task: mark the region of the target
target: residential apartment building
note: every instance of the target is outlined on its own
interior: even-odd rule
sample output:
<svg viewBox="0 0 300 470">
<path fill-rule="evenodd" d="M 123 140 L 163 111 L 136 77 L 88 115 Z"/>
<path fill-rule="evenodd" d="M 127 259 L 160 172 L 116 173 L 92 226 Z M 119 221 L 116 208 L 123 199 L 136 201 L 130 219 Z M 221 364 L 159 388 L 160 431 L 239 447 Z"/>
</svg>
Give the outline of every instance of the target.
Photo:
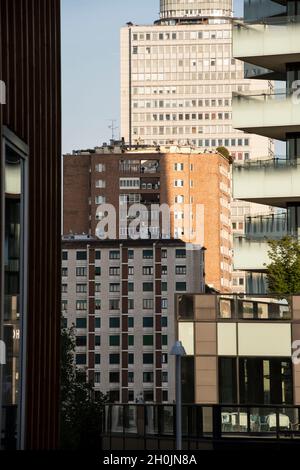
<svg viewBox="0 0 300 470">
<path fill-rule="evenodd" d="M 244 78 L 244 64 L 232 56 L 232 0 L 210 1 L 198 0 L 186 1 L 160 1 L 160 19 L 152 25 L 135 25 L 129 22 L 121 31 L 121 136 L 130 144 L 140 143 L 145 145 L 188 144 L 199 148 L 203 151 L 225 146 L 236 161 L 242 162 L 255 158 L 273 156 L 274 148 L 273 142 L 267 138 L 237 129 L 232 124 L 232 92 L 247 92 L 272 86 L 268 81 L 261 83 Z M 245 289 L 245 273 L 233 271 L 233 282 L 237 291 Z M 239 215 L 238 226 L 244 226 L 244 216 L 246 207 L 233 202 L 233 210 Z M 258 212 L 268 213 L 267 207 Z M 240 231 L 233 228 L 234 233 Z"/>
<path fill-rule="evenodd" d="M 179 239 L 189 244 L 190 248 L 196 245 L 206 248 L 206 282 L 210 287 L 223 292 L 231 292 L 232 264 L 232 236 L 230 212 L 231 192 L 231 164 L 229 159 L 218 153 L 204 153 L 190 147 L 180 147 L 174 146 L 149 148 L 145 147 L 132 149 L 122 146 L 113 145 L 84 152 L 80 151 L 64 156 L 64 235 L 85 233 L 93 237 L 105 238 L 103 227 L 108 212 L 116 212 L 116 230 L 109 233 L 109 239 L 128 239 L 136 237 L 136 225 L 132 225 L 137 217 L 136 209 L 145 214 L 140 222 L 137 237 L 143 240 L 150 237 L 154 240 L 169 239 Z M 164 228 L 165 217 L 162 207 L 172 208 L 168 216 L 170 220 L 169 230 Z"/>
<path fill-rule="evenodd" d="M 294 410 L 284 409 L 284 405 L 300 405 L 299 355 L 293 342 L 300 339 L 300 296 L 282 298 L 265 296 L 239 295 L 185 295 L 177 297 L 176 312 L 178 337 L 182 342 L 187 354 L 183 359 L 182 369 L 184 401 L 188 403 L 253 406 L 252 416 L 258 415 L 260 423 L 267 422 L 267 417 L 273 413 L 272 405 L 282 405 L 281 413 L 290 424 L 295 422 Z M 241 410 L 237 414 L 234 409 L 237 419 L 243 420 L 245 416 Z M 230 415 L 231 407 L 223 408 L 224 415 Z M 241 429 L 246 423 L 240 422 Z M 258 410 L 255 406 L 263 406 Z M 246 431 L 250 424 L 246 424 Z"/>
<path fill-rule="evenodd" d="M 97 391 L 109 394 L 110 402 L 120 402 L 125 403 L 138 401 L 153 402 L 172 402 L 175 398 L 175 371 L 174 358 L 168 354 L 174 342 L 176 334 L 174 310 L 175 293 L 185 293 L 191 291 L 204 292 L 204 250 L 186 251 L 184 242 L 177 240 L 123 240 L 111 240 L 102 241 L 86 236 L 71 236 L 63 238 L 62 286 L 62 302 L 65 324 L 69 327 L 76 326 L 76 365 L 87 371 L 88 378 Z"/>
<path fill-rule="evenodd" d="M 0 155 L 1 159 L 0 172 L 0 340 L 4 341 L 6 353 L 5 364 L 0 363 L 0 449 L 52 449 L 58 447 L 59 381 L 60 321 L 60 276 L 61 254 L 60 246 L 61 228 L 60 176 L 61 172 L 60 57 L 60 0 L 28 0 L 10 1 L 0 0 L 0 76 L 3 98 L 0 105 Z"/>
<path fill-rule="evenodd" d="M 259 1 L 245 1 L 245 19 L 236 23 L 233 32 L 233 53 L 235 57 L 247 63 L 245 67 L 247 75 L 255 78 L 262 89 L 266 77 L 287 83 L 284 89 L 265 90 L 260 92 L 245 92 L 235 93 L 233 100 L 233 125 L 240 130 L 286 142 L 286 155 L 282 157 L 278 156 L 262 161 L 236 162 L 233 173 L 234 195 L 236 199 L 274 206 L 280 213 L 272 218 L 250 219 L 247 225 L 246 237 L 237 241 L 235 255 L 237 266 L 249 270 L 250 285 L 254 277 L 262 290 L 266 289 L 264 274 L 265 265 L 268 261 L 267 238 L 280 238 L 287 233 L 299 238 L 300 216 L 300 175 L 299 168 L 300 110 L 298 99 L 299 77 L 299 36 L 300 30 L 298 10 L 299 6 L 298 2 L 292 1 L 279 2 L 263 0 Z"/>
</svg>

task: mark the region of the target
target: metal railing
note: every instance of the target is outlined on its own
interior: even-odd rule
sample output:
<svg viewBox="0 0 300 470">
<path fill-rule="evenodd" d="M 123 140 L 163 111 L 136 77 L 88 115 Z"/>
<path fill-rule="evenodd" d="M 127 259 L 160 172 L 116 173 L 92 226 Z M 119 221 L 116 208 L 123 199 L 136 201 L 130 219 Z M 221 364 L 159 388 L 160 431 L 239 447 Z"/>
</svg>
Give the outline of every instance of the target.
<svg viewBox="0 0 300 470">
<path fill-rule="evenodd" d="M 255 160 L 246 160 L 242 162 L 238 161 L 234 162 L 234 168 L 238 169 L 241 168 L 245 169 L 258 168 L 276 168 L 297 167 L 300 163 L 300 157 L 296 157 L 291 159 L 283 156 L 277 156 L 279 157 L 270 158 Z"/>
<path fill-rule="evenodd" d="M 255 438 L 266 439 L 300 439 L 300 426 L 299 422 L 300 412 L 300 406 L 279 405 L 206 405 L 191 404 L 182 406 L 183 429 L 182 429 L 183 439 L 194 440 L 201 439 L 205 440 L 235 438 L 251 439 Z M 114 404 L 105 406 L 105 411 L 103 415 L 103 436 L 122 436 L 143 438 L 150 437 L 169 438 L 176 439 L 176 404 L 170 404 L 163 405 L 157 404 Z"/>
<path fill-rule="evenodd" d="M 257 25 L 274 26 L 283 26 L 287 25 L 300 23 L 300 15 L 287 16 L 289 15 L 285 15 L 283 16 L 279 16 L 265 17 L 249 20 L 245 19 L 239 20 L 234 20 L 233 23 L 235 29 L 246 28 L 244 29 L 249 29 L 249 27 Z"/>
</svg>

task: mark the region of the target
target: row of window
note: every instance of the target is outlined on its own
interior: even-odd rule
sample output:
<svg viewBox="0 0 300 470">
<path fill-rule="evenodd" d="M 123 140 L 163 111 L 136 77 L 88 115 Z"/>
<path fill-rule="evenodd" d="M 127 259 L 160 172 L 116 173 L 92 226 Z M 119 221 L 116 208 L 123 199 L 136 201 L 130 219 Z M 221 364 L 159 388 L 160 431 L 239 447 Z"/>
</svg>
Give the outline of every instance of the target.
<svg viewBox="0 0 300 470">
<path fill-rule="evenodd" d="M 111 372 L 109 372 L 109 382 L 112 383 L 120 383 L 120 373 L 115 371 Z M 154 383 L 154 373 L 152 372 L 143 372 L 143 383 Z M 136 373 L 132 371 L 128 371 L 127 374 L 128 383 L 134 383 L 137 374 Z M 99 372 L 95 372 L 94 381 L 97 385 L 101 383 L 101 373 Z M 162 382 L 164 383 L 168 383 L 168 372 L 163 371 L 162 374 Z"/>
<path fill-rule="evenodd" d="M 201 72 L 193 71 L 188 72 L 175 72 L 153 73 L 132 73 L 132 82 L 147 81 L 181 81 L 185 80 L 190 81 L 211 81 L 221 80 L 225 81 L 228 80 L 244 79 L 244 71 L 237 72 L 221 71 L 205 71 Z"/>
<path fill-rule="evenodd" d="M 120 335 L 109 335 L 109 346 L 114 347 L 119 347 L 121 344 L 121 340 Z M 143 346 L 154 346 L 154 335 L 143 335 Z M 76 347 L 87 347 L 87 336 L 76 336 Z M 95 347 L 101 347 L 101 336 L 95 334 Z M 134 335 L 128 335 L 128 346 L 134 346 Z M 162 335 L 162 346 L 168 346 L 168 335 Z"/>
<path fill-rule="evenodd" d="M 134 86 L 132 89 L 132 94 L 135 95 L 171 95 L 169 94 L 176 95 L 174 94 L 183 95 L 192 95 L 195 97 L 203 94 L 207 96 L 208 95 L 216 96 L 217 93 L 226 93 L 230 94 L 233 92 L 240 92 L 249 90 L 249 84 L 227 84 L 205 85 L 197 85 L 193 84 L 191 85 L 177 85 L 173 86 L 165 85 L 167 86 L 160 85 L 159 87 L 143 86 Z M 201 100 L 203 104 L 207 107 L 211 107 L 211 104 L 207 103 L 208 99 L 207 98 Z"/>
<path fill-rule="evenodd" d="M 199 108 L 204 107 L 207 109 L 209 107 L 231 107 L 231 99 L 205 99 L 207 100 L 199 99 L 193 99 L 191 100 L 151 100 L 147 101 L 143 100 L 133 101 L 133 109 L 140 108 L 161 108 L 159 109 L 168 108 L 187 108 L 191 107 L 195 108 L 195 107 Z"/>
<path fill-rule="evenodd" d="M 87 251 L 76 251 L 76 261 L 87 261 Z M 143 259 L 154 259 L 154 250 L 150 249 L 145 249 L 142 253 Z M 120 250 L 110 250 L 109 253 L 109 260 L 120 260 Z M 186 249 L 176 249 L 175 254 L 176 258 L 186 258 Z M 101 257 L 101 251 L 96 249 L 95 254 L 95 259 L 100 261 Z M 128 250 L 128 259 L 134 259 L 134 250 Z M 63 251 L 63 260 L 68 260 L 68 251 Z M 167 259 L 167 250 L 162 250 L 162 257 Z M 80 269 L 87 269 L 85 268 L 77 268 Z"/>
<path fill-rule="evenodd" d="M 114 329 L 119 329 L 121 325 L 121 321 L 120 317 L 109 317 L 109 328 Z M 80 318 L 76 318 L 76 329 L 87 329 L 87 318 L 82 317 Z M 154 317 L 143 317 L 143 328 L 154 328 Z M 161 319 L 161 328 L 168 328 L 168 317 L 164 316 Z M 96 316 L 95 321 L 95 329 L 101 329 L 101 318 Z M 134 328 L 134 317 L 128 317 L 128 328 L 130 329 Z"/>
<path fill-rule="evenodd" d="M 187 269 L 185 265 L 179 265 L 175 267 L 175 275 L 184 275 L 187 273 Z M 78 267 L 80 268 L 76 268 L 76 277 L 87 277 L 87 268 L 83 267 Z M 109 267 L 109 276 L 115 277 L 120 276 L 120 267 Z M 143 269 L 143 275 L 154 275 L 154 270 L 153 266 L 144 266 Z M 87 284 L 76 284 L 76 292 L 81 293 L 87 292 Z M 161 267 L 162 275 L 168 275 L 168 267 L 169 266 L 165 265 Z M 128 270 L 128 275 L 133 277 L 134 273 L 134 267 L 129 265 Z M 184 203 L 184 196 L 177 196 L 175 202 L 178 203 Z M 95 267 L 95 276 L 101 276 L 101 267 Z M 62 268 L 62 277 L 68 277 L 68 268 Z M 100 292 L 100 284 L 96 283 L 95 288 L 96 292 Z M 67 292 L 67 284 L 63 284 L 62 288 L 62 292 Z"/>
<path fill-rule="evenodd" d="M 232 120 L 232 113 L 224 112 L 226 113 L 220 112 L 222 113 L 183 113 L 167 114 L 163 113 L 159 114 L 154 114 L 150 115 L 152 121 L 188 121 L 192 120 L 196 121 L 200 120 Z"/>
<path fill-rule="evenodd" d="M 109 283 L 109 293 L 121 293 L 121 283 Z M 142 292 L 154 292 L 154 282 L 144 282 L 142 286 Z M 175 291 L 182 292 L 187 290 L 186 282 L 175 282 Z M 76 300 L 76 310 L 85 310 L 87 306 L 87 300 Z M 76 293 L 87 293 L 87 284 L 76 284 Z M 167 293 L 168 289 L 168 282 L 161 282 L 161 290 Z M 128 292 L 134 292 L 135 290 L 133 282 L 128 282 Z M 95 287 L 95 292 L 100 294 L 101 290 L 101 284 L 96 282 Z M 67 294 L 67 284 L 63 284 L 63 288 L 62 292 Z M 179 274 L 184 274 L 184 271 L 181 273 Z"/>
<path fill-rule="evenodd" d="M 174 136 L 179 135 L 191 135 L 195 136 L 198 134 L 232 134 L 234 131 L 231 125 L 225 126 L 199 126 L 197 125 L 193 126 L 189 126 L 179 127 L 170 125 L 166 126 L 133 127 L 133 135 L 136 136 L 152 135 L 154 136 L 161 135 L 159 136 L 171 135 L 175 138 Z M 177 143 L 189 145 L 193 144 L 197 145 L 197 140 L 191 140 L 177 139 L 176 140 L 168 141 L 160 141 L 158 142 L 173 143 Z M 148 141 L 153 143 L 156 141 Z M 146 140 L 143 142 L 147 142 Z"/>
<path fill-rule="evenodd" d="M 119 403 L 120 401 L 120 391 L 118 390 L 111 390 L 108 392 L 109 398 L 109 403 Z M 143 393 L 143 401 L 147 403 L 150 403 L 154 402 L 154 391 L 152 390 L 144 390 Z M 134 392 L 135 391 L 129 389 L 128 392 L 128 403 L 132 403 L 136 400 L 140 399 L 140 395 L 135 397 Z M 167 402 L 169 401 L 168 396 L 168 391 L 163 389 L 162 394 L 162 400 L 163 402 Z M 97 390 L 95 393 L 97 397 Z M 96 382 L 94 383 L 98 383 L 100 382 Z"/>
<path fill-rule="evenodd" d="M 109 310 L 112 311 L 120 310 L 120 299 L 109 299 Z M 143 310 L 154 310 L 154 299 L 143 299 Z M 78 300 L 76 303 L 76 311 L 87 311 L 87 300 Z M 95 307 L 95 311 L 101 310 L 101 299 L 94 299 Z M 161 301 L 161 309 L 168 309 L 168 299 L 163 298 Z M 128 299 L 128 310 L 134 310 L 134 299 Z M 68 308 L 68 301 L 64 299 L 62 302 L 62 311 L 66 312 Z"/>
<path fill-rule="evenodd" d="M 186 40 L 213 39 L 231 39 L 231 29 L 224 30 L 208 31 L 195 31 L 165 32 L 133 33 L 132 38 L 133 41 L 158 41 L 177 40 L 182 41 Z"/>
<path fill-rule="evenodd" d="M 143 353 L 142 357 L 144 365 L 154 365 L 154 353 Z M 109 356 L 109 365 L 119 365 L 120 363 L 121 357 L 119 353 L 110 353 Z M 87 365 L 87 354 L 76 354 L 76 365 Z M 95 360 L 94 358 L 95 365 L 101 364 L 101 354 L 94 354 Z M 128 364 L 134 364 L 134 353 L 128 353 Z M 168 364 L 168 353 L 162 353 L 162 364 Z"/>
</svg>

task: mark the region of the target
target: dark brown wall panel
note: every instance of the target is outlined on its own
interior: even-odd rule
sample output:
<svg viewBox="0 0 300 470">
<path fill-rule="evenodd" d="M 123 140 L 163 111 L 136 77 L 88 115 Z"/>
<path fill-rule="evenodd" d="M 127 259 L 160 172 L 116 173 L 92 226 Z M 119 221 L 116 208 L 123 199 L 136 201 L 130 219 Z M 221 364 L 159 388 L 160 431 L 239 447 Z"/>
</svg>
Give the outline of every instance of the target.
<svg viewBox="0 0 300 470">
<path fill-rule="evenodd" d="M 0 77 L 7 85 L 7 105 L 1 106 L 0 125 L 5 125 L 29 146 L 29 209 L 28 228 L 29 232 L 28 261 L 28 311 L 26 417 L 26 447 L 30 449 L 41 448 L 56 448 L 58 441 L 60 305 L 60 249 L 61 125 L 60 48 L 60 0 L 0 0 Z"/>
</svg>

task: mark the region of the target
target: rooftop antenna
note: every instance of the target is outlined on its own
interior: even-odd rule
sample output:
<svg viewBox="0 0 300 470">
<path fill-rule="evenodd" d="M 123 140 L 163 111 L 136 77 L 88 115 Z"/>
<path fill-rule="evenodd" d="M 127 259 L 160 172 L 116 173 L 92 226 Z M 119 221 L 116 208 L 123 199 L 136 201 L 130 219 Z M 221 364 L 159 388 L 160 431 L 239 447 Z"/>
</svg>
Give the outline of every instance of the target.
<svg viewBox="0 0 300 470">
<path fill-rule="evenodd" d="M 115 132 L 118 128 L 119 127 L 115 126 L 116 121 L 117 120 L 113 119 L 109 121 L 112 123 L 108 126 L 112 133 L 112 141 L 116 140 L 115 139 Z"/>
</svg>

